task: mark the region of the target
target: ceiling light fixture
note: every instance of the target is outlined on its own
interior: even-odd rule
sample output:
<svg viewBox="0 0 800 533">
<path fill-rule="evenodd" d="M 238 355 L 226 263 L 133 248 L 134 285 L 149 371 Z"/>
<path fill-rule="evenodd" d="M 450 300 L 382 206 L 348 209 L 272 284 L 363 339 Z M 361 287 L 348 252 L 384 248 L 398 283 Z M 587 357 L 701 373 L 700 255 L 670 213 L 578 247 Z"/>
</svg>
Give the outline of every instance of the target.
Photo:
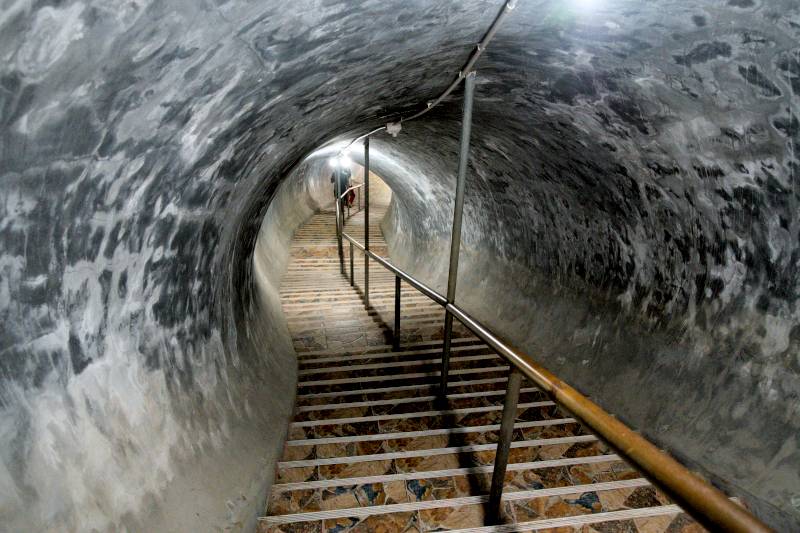
<svg viewBox="0 0 800 533">
<path fill-rule="evenodd" d="M 350 157 L 345 154 L 340 154 L 336 156 L 329 159 L 329 163 L 332 167 L 345 168 L 352 166 L 352 161 Z"/>
</svg>

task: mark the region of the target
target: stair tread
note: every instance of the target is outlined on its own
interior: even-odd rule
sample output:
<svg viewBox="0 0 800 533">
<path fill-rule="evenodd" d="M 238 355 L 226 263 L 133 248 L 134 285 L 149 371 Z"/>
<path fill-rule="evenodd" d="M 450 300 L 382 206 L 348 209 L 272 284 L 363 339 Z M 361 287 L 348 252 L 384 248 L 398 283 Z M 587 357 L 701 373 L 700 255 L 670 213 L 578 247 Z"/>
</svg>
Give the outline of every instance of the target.
<svg viewBox="0 0 800 533">
<path fill-rule="evenodd" d="M 496 448 L 496 442 L 482 444 L 471 444 L 399 451 L 346 456 L 339 456 L 309 459 L 280 461 L 277 465 L 279 469 L 336 464 L 353 464 L 359 462 L 382 461 L 393 459 L 402 459 L 422 457 L 427 458 L 437 455 L 447 455 L 480 452 L 494 452 Z M 571 436 L 513 441 L 510 446 L 512 450 L 518 448 L 529 448 L 562 444 L 568 444 L 592 442 L 598 439 L 593 435 L 573 435 Z"/>
<path fill-rule="evenodd" d="M 494 465 L 479 465 L 481 466 L 464 467 L 440 470 L 426 470 L 370 476 L 328 479 L 309 481 L 280 483 L 273 485 L 273 492 L 284 492 L 289 491 L 377 483 L 387 483 L 395 481 L 405 481 L 419 479 L 433 479 L 443 477 L 463 476 L 472 474 L 491 473 Z M 591 464 L 621 462 L 621 458 L 616 454 L 610 453 L 586 457 L 566 458 L 519 463 L 511 463 L 507 466 L 509 472 L 540 469 L 564 466 L 585 465 Z"/>
<path fill-rule="evenodd" d="M 436 401 L 439 396 L 433 395 L 428 396 L 414 396 L 402 398 L 391 398 L 380 400 L 367 400 L 355 402 L 346 402 L 327 404 L 301 406 L 295 411 L 299 413 L 304 412 L 346 409 L 360 407 L 372 407 L 388 405 L 393 406 L 412 403 L 428 403 Z M 452 394 L 447 395 L 448 401 L 468 399 L 485 399 L 490 397 L 503 395 L 505 391 L 499 390 L 487 391 Z M 520 391 L 523 395 L 531 393 L 541 393 L 541 390 L 535 387 L 523 387 Z"/>
<path fill-rule="evenodd" d="M 374 441 L 403 440 L 407 442 L 418 437 L 427 437 L 444 435 L 449 436 L 467 433 L 480 433 L 495 432 L 499 429 L 500 423 L 485 425 L 464 425 L 452 427 L 409 431 L 374 433 L 360 433 L 352 436 L 320 437 L 288 440 L 286 446 L 312 446 L 326 444 L 337 444 Z M 514 426 L 516 430 L 538 427 L 549 427 L 568 424 L 578 424 L 577 419 L 567 417 L 565 418 L 556 418 L 518 422 Z"/>
<path fill-rule="evenodd" d="M 488 502 L 488 494 L 483 494 L 441 499 L 435 499 L 384 505 L 374 505 L 362 507 L 354 507 L 271 516 L 261 519 L 268 523 L 275 524 L 328 519 L 342 517 L 354 517 L 438 508 L 443 507 L 458 507 L 474 504 L 484 504 Z M 650 482 L 643 478 L 636 479 L 594 483 L 532 490 L 505 491 L 502 497 L 503 501 L 516 501 L 562 495 L 578 494 L 589 491 L 595 492 L 607 490 L 628 489 L 649 486 Z"/>
</svg>

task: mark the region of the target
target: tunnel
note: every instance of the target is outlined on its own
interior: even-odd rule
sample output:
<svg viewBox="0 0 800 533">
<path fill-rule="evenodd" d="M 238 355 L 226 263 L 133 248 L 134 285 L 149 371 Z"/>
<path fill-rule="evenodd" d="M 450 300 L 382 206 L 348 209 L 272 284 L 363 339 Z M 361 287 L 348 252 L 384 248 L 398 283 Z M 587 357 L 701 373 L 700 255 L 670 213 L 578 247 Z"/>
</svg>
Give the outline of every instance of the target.
<svg viewBox="0 0 800 533">
<path fill-rule="evenodd" d="M 450 85 L 507 2 L 492 0 L 450 2 L 356 0 L 212 1 L 4 0 L 0 17 L 0 531 L 253 531 L 260 525 L 294 410 L 299 366 L 279 294 L 295 231 L 332 202 L 330 159 L 347 149 L 355 170 L 365 165 L 362 135 L 424 109 Z M 743 501 L 755 516 L 777 531 L 800 531 L 800 221 L 799 212 L 800 4 L 796 0 L 518 0 L 476 63 L 456 302 L 485 325 L 722 491 Z M 464 103 L 464 84 L 393 136 L 384 131 L 370 137 L 370 168 L 392 191 L 385 218 L 370 222 L 383 233 L 388 260 L 440 293 L 446 292 Z"/>
</svg>

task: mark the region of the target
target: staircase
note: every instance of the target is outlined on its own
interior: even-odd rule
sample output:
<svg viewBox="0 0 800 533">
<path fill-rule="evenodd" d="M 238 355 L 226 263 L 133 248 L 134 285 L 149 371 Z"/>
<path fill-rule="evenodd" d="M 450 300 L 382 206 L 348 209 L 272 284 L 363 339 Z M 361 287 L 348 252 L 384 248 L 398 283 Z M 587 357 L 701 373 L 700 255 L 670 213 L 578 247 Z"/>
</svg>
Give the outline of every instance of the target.
<svg viewBox="0 0 800 533">
<path fill-rule="evenodd" d="M 455 326 L 449 386 L 445 405 L 436 399 L 444 320 L 443 309 L 406 285 L 402 289 L 400 350 L 392 350 L 394 314 L 394 275 L 372 263 L 370 270 L 370 310 L 363 306 L 363 255 L 355 251 L 355 288 L 339 269 L 334 214 L 332 210 L 320 212 L 295 233 L 288 270 L 282 282 L 281 296 L 298 359 L 299 379 L 295 416 L 267 505 L 268 515 L 259 521 L 259 532 L 421 532 L 447 530 L 482 532 L 517 531 L 683 533 L 704 531 L 650 483 L 532 385 L 523 381 L 503 499 L 504 526 L 483 525 L 509 366 L 461 325 Z M 371 203 L 371 250 L 386 255 L 386 245 L 378 227 L 387 207 L 380 199 Z M 347 220 L 347 232 L 363 236 L 363 212 Z M 345 270 L 349 273 L 349 247 L 345 241 Z"/>
</svg>

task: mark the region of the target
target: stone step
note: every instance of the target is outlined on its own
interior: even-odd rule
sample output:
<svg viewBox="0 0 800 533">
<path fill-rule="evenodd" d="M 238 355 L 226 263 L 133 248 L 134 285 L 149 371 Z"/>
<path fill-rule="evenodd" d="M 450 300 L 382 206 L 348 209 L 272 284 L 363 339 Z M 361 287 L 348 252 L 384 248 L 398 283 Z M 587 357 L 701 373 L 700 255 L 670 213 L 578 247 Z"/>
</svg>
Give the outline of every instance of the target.
<svg viewBox="0 0 800 533">
<path fill-rule="evenodd" d="M 352 416 L 356 413 L 365 414 L 378 414 L 392 412 L 404 412 L 423 411 L 444 405 L 448 408 L 459 408 L 498 404 L 503 401 L 504 394 L 502 390 L 488 390 L 479 392 L 451 393 L 442 399 L 438 394 L 424 395 L 415 395 L 403 397 L 384 397 L 392 395 L 384 395 L 379 399 L 373 399 L 344 402 L 323 403 L 298 406 L 295 410 L 295 420 L 318 419 L 325 417 L 337 418 L 346 416 Z M 547 394 L 535 387 L 522 387 L 520 397 L 522 402 L 548 400 Z"/>
<path fill-rule="evenodd" d="M 439 345 L 433 348 L 420 350 L 410 350 L 403 352 L 393 352 L 375 353 L 355 355 L 351 354 L 346 355 L 324 356 L 313 358 L 310 357 L 299 360 L 300 369 L 312 368 L 345 362 L 353 363 L 358 362 L 371 363 L 371 362 L 387 360 L 409 361 L 421 358 L 432 357 L 442 354 L 442 349 Z M 469 345 L 451 345 L 451 353 L 455 354 L 478 353 L 488 353 L 491 349 L 487 346 L 483 344 L 471 344 Z"/>
<path fill-rule="evenodd" d="M 342 518 L 362 518 L 377 515 L 381 515 L 446 508 L 457 509 L 472 505 L 482 506 L 488 503 L 488 494 L 440 499 L 428 499 L 412 502 L 347 508 L 269 516 L 262 519 L 269 525 L 328 520 Z M 528 490 L 504 491 L 502 502 L 518 502 L 562 496 L 579 495 L 589 492 L 596 494 L 605 491 L 615 491 L 621 489 L 634 489 L 651 486 L 648 480 L 642 478 L 624 480 Z M 574 510 L 575 515 L 580 516 L 584 514 L 579 503 Z"/>
</svg>

